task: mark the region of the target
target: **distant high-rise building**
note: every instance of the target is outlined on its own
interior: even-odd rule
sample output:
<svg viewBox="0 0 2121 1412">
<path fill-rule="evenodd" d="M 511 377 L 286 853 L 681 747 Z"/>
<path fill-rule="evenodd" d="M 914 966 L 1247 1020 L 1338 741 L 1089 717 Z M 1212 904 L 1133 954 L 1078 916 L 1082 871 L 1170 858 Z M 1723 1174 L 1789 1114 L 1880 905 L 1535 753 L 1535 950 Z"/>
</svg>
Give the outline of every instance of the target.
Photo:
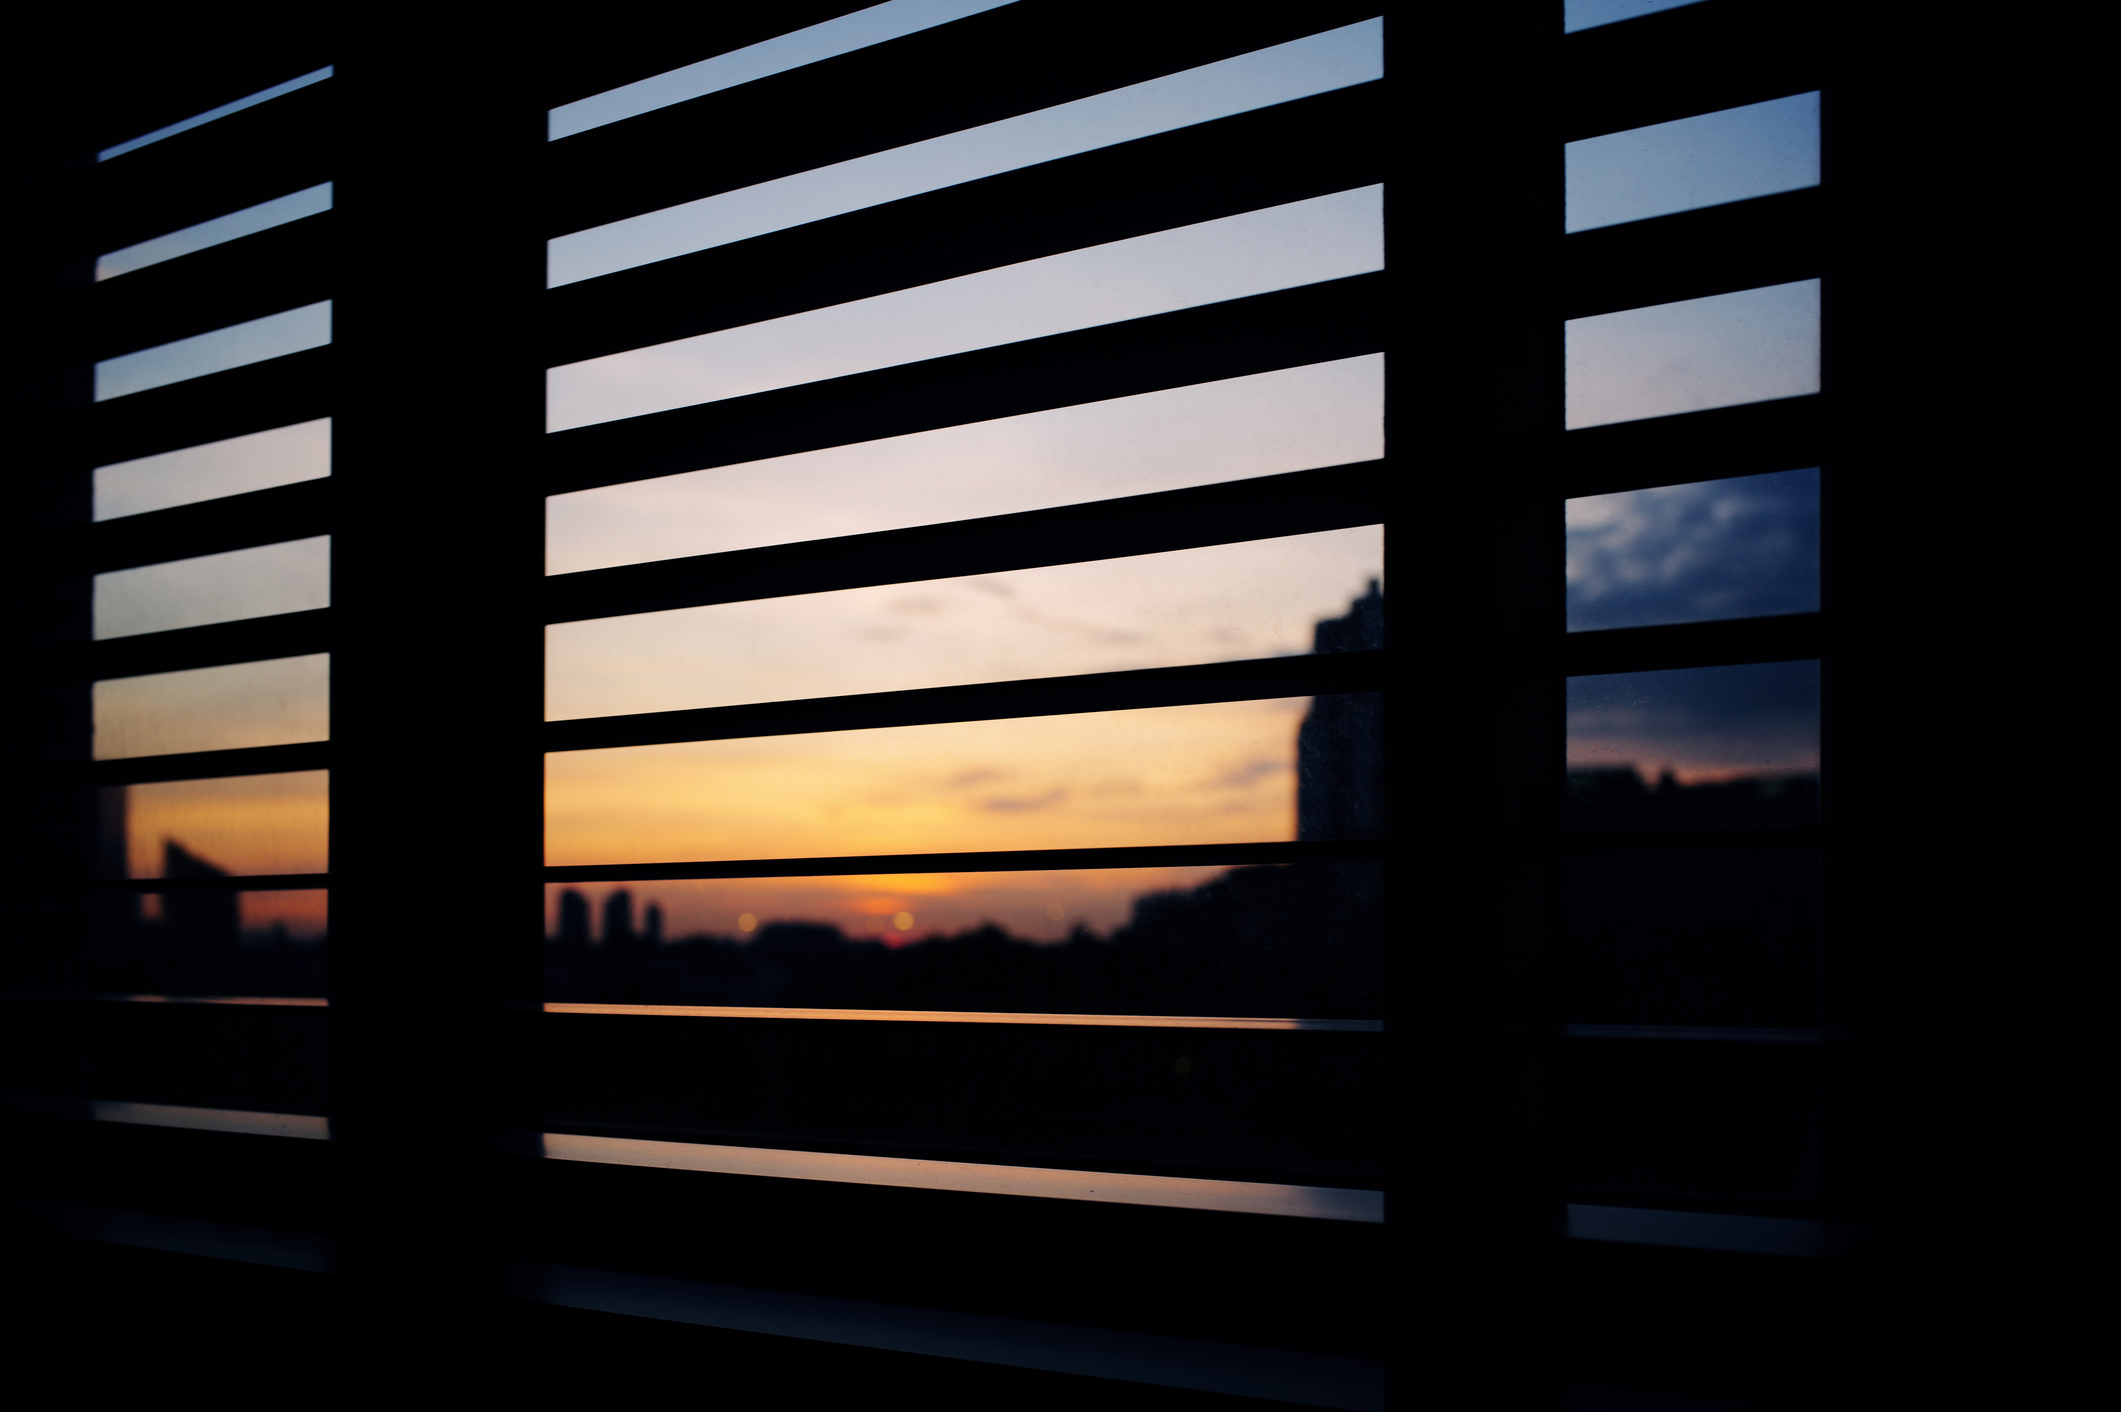
<svg viewBox="0 0 2121 1412">
<path fill-rule="evenodd" d="M 1379 691 L 1315 697 L 1300 729 L 1298 740 L 1298 839 L 1303 840 L 1382 837 L 1382 774 L 1384 697 Z M 1381 649 L 1384 644 L 1383 599 L 1379 582 L 1372 579 L 1365 594 L 1352 602 L 1348 614 L 1316 624 L 1313 652 L 1324 653 Z"/>
<path fill-rule="evenodd" d="M 106 878 L 122 878 L 129 875 L 129 788 L 115 785 L 98 790 L 97 875 Z"/>
<path fill-rule="evenodd" d="M 603 909 L 601 940 L 606 948 L 631 947 L 638 940 L 633 923 L 632 898 L 629 890 L 621 889 L 611 894 L 605 901 Z"/>
<path fill-rule="evenodd" d="M 556 939 L 561 945 L 571 951 L 586 950 L 591 944 L 591 914 L 589 902 L 581 893 L 573 889 L 566 889 L 559 896 Z"/>
<path fill-rule="evenodd" d="M 222 973 L 241 947 L 240 895 L 232 888 L 176 888 L 162 894 L 163 923 L 170 951 L 182 969 L 179 974 L 206 981 Z M 200 880 L 226 878 L 229 873 L 174 840 L 164 842 L 163 876 L 173 880 Z"/>
<path fill-rule="evenodd" d="M 97 821 L 95 871 L 98 877 L 113 879 L 129 877 L 129 789 L 122 785 L 97 790 Z M 136 894 L 108 892 L 94 895 L 87 904 L 92 910 L 95 944 L 99 955 L 127 955 L 140 944 L 139 921 L 140 897 Z"/>
</svg>

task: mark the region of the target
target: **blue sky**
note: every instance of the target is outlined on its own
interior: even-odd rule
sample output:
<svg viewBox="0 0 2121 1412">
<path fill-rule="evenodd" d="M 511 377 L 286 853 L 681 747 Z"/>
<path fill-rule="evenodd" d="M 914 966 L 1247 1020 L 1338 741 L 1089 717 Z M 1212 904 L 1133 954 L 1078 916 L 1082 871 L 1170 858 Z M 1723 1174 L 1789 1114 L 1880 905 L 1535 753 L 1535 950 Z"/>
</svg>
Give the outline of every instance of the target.
<svg viewBox="0 0 2121 1412">
<path fill-rule="evenodd" d="M 1570 677 L 1567 683 L 1567 759 L 1570 769 L 1634 767 L 1650 781 L 1669 768 L 1684 784 L 1745 776 L 1811 773 L 1820 767 L 1819 664 L 1813 660 Z"/>
<path fill-rule="evenodd" d="M 1569 430 L 1816 393 L 1820 387 L 1821 280 L 1812 279 L 1642 307 L 1565 321 L 1565 424 Z"/>
<path fill-rule="evenodd" d="M 334 71 L 331 66 L 327 66 L 175 122 L 102 150 L 96 155 L 99 162 L 113 159 L 132 151 L 263 103 L 331 77 Z"/>
<path fill-rule="evenodd" d="M 550 370 L 549 429 L 559 430 L 1364 272 L 1381 265 L 1381 189 L 1370 187 L 1184 227 Z M 557 498 L 550 509 L 556 571 L 737 546 L 761 505 L 785 538 L 789 497 L 818 506 L 807 534 L 847 533 L 850 510 L 907 523 L 977 513 L 1020 472 L 1019 499 L 1048 504 L 1140 490 L 1137 482 L 1072 490 L 1082 464 L 1129 464 L 1126 453 L 1079 455 L 1093 421 L 1131 445 L 1131 422 L 1246 385 L 1303 385 L 1303 396 L 1216 415 L 1232 429 L 1261 422 L 1273 465 L 1255 468 L 1211 434 L 1188 431 L 1142 473 L 1188 484 L 1377 455 L 1373 359 L 991 424 Z M 1376 77 L 1382 22 L 1368 21 L 1106 94 L 563 237 L 552 243 L 552 283 L 566 282 Z M 1567 509 L 1568 614 L 1572 630 L 1807 611 L 1818 607 L 1818 472 L 1794 471 L 1572 500 Z M 1821 284 L 1807 280 L 1571 320 L 1566 327 L 1566 425 L 1578 428 L 1817 391 Z M 1580 679 L 1570 685 L 1571 754 L 1706 777 L 1736 769 L 1817 767 L 1817 669 L 1801 663 Z M 1567 144 L 1567 229 L 1582 231 L 1816 184 L 1819 170 L 1818 94 L 1811 92 Z M 99 636 L 316 606 L 327 582 L 328 543 L 317 540 L 105 575 L 97 590 Z M 555 137 L 992 8 L 979 0 L 897 0 L 553 111 Z M 98 519 L 329 472 L 328 426 L 318 422 L 98 469 Z M 328 343 L 328 302 L 105 360 L 96 369 L 98 401 Z M 329 208 L 324 185 L 105 254 L 102 279 Z M 235 678 L 169 675 L 100 687 L 106 748 L 133 751 L 131 717 L 215 696 Z M 1317 567 L 1324 589 L 1303 596 L 1300 626 L 1338 607 L 1379 557 L 1367 540 Z M 309 736 L 321 675 L 306 662 L 272 691 L 275 733 Z M 1567 27 L 1586 28 L 1665 6 L 1571 1 Z M 920 664 L 910 646 L 838 689 L 859 689 Z M 912 483 L 944 485 L 953 504 L 910 514 Z"/>
<path fill-rule="evenodd" d="M 1660 11 L 1684 7 L 1699 0 L 1564 0 L 1564 32 L 1573 32 L 1635 18 Z"/>
<path fill-rule="evenodd" d="M 326 182 L 102 255 L 97 260 L 95 279 L 101 281 L 326 211 L 333 205 L 333 183 Z"/>
<path fill-rule="evenodd" d="M 1566 231 L 1575 232 L 1818 185 L 1820 173 L 1819 93 L 1815 91 L 1565 143 Z"/>
<path fill-rule="evenodd" d="M 555 140 L 650 111 L 800 67 L 1006 5 L 1011 0 L 888 0 L 882 3 L 734 50 L 713 56 L 552 109 L 548 114 L 548 140 Z"/>
<path fill-rule="evenodd" d="M 1086 152 L 1382 77 L 1382 21 L 1369 20 L 1100 94 L 669 207 L 549 240 L 547 285 L 557 286 Z"/>
<path fill-rule="evenodd" d="M 1378 270 L 1383 264 L 1382 187 L 1370 186 L 1030 260 L 851 302 L 551 368 L 547 373 L 546 429 L 558 431 L 1229 300 Z"/>
<path fill-rule="evenodd" d="M 1280 656 L 1307 653 L 1316 621 L 1339 616 L 1383 570 L 1383 528 L 1375 525 L 1114 559 L 554 624 L 546 629 L 546 717 L 562 719 Z"/>
<path fill-rule="evenodd" d="M 94 365 L 94 400 L 100 402 L 330 344 L 332 340 L 332 301 L 326 300 L 99 361 Z"/>
</svg>

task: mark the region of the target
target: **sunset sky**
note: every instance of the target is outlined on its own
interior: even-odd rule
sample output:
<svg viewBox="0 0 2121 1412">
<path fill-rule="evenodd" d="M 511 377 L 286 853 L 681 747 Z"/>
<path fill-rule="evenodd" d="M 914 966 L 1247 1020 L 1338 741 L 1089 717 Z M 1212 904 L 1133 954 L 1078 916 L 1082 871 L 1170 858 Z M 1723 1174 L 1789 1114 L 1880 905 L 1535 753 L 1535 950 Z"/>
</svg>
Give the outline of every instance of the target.
<svg viewBox="0 0 2121 1412">
<path fill-rule="evenodd" d="M 665 913 L 665 936 L 674 937 L 703 932 L 735 938 L 780 921 L 820 922 L 838 926 L 846 935 L 899 942 L 964 931 L 991 921 L 1024 940 L 1060 941 L 1078 924 L 1104 936 L 1127 921 L 1132 900 L 1146 893 L 1194 888 L 1227 871 L 1218 865 L 1201 867 L 817 877 L 811 878 L 663 880 L 632 883 L 552 884 L 546 890 L 548 935 L 557 929 L 558 898 L 570 888 L 588 897 L 600 936 L 604 900 L 622 888 L 633 894 L 635 926 L 641 925 L 646 903 L 656 902 Z"/>
<path fill-rule="evenodd" d="M 323 653 L 98 681 L 93 685 L 94 759 L 110 759 L 319 741 L 329 738 L 329 655 Z"/>
<path fill-rule="evenodd" d="M 135 878 L 162 877 L 164 841 L 173 839 L 230 874 L 260 875 L 319 872 L 327 870 L 329 772 L 320 770 L 272 774 L 113 786 L 126 792 L 127 870 Z"/>
<path fill-rule="evenodd" d="M 285 927 L 291 939 L 307 943 L 320 942 L 328 935 L 329 889 L 290 889 L 286 890 L 250 890 L 237 892 L 239 928 L 245 933 L 267 932 L 276 926 Z M 139 895 L 139 918 L 144 921 L 161 921 L 165 917 L 163 893 L 144 893 Z"/>
<path fill-rule="evenodd" d="M 604 864 L 1293 838 L 1295 699 L 552 754 L 547 761 L 548 861 Z M 561 624 L 547 631 L 547 717 L 556 719 L 1294 654 L 1384 569 L 1375 526 L 1117 560 Z M 1383 357 L 1371 355 L 734 465 L 701 448 L 699 470 L 552 497 L 547 506 L 547 572 L 560 573 L 994 515 L 1380 457 Z M 1367 272 L 1382 267 L 1382 188 L 1370 185 L 549 369 L 546 426 L 554 432 Z M 1063 105 L 560 237 L 549 245 L 551 283 L 566 283 L 1378 76 L 1382 22 L 1369 21 Z M 1818 472 L 1796 471 L 1571 501 L 1567 509 L 1571 628 L 1806 610 L 1817 605 Z M 1571 320 L 1557 332 L 1567 369 L 1565 424 L 1581 428 L 1817 390 L 1821 284 L 1807 280 Z M 1788 663 L 1577 679 L 1568 685 L 1570 762 L 1670 766 L 1689 779 L 1818 767 L 1817 667 Z M 1567 226 L 1580 230 L 1796 188 L 1818 180 L 1818 95 L 1809 93 L 1567 144 Z M 640 891 L 721 930 L 735 917 L 921 918 L 921 930 L 1006 914 L 1023 934 L 1057 935 L 1079 918 L 1108 929 L 1138 890 L 1199 882 L 1213 870 L 660 883 Z M 320 655 L 97 682 L 95 755 L 103 759 L 327 738 L 328 658 Z M 170 836 L 235 873 L 323 869 L 325 782 L 317 773 L 132 786 L 129 843 L 134 870 L 154 869 Z M 94 632 L 107 638 L 326 606 L 331 544 L 320 537 L 99 575 Z M 553 139 L 990 8 L 976 0 L 897 0 L 553 110 Z M 96 468 L 94 515 L 106 519 L 330 474 L 329 422 L 315 421 Z M 106 359 L 96 370 L 99 401 L 329 342 L 331 306 L 323 302 Z M 321 186 L 108 254 L 101 279 L 329 208 Z M 1572 4 L 1571 29 L 1657 8 L 1651 1 Z"/>
<path fill-rule="evenodd" d="M 1744 776 L 1810 773 L 1820 769 L 1819 664 L 1811 660 L 1572 677 L 1567 682 L 1567 762 L 1570 769 L 1633 766 L 1651 782 L 1668 767 L 1684 785 Z"/>
<path fill-rule="evenodd" d="M 547 630 L 547 719 L 563 719 L 1289 655 L 1309 652 L 1315 621 L 1339 615 L 1384 568 L 1381 525 L 1167 553 L 552 625 Z"/>
<path fill-rule="evenodd" d="M 1270 841 L 1294 838 L 1294 740 L 1307 700 L 1298 698 L 566 752 L 546 756 L 546 858 L 553 865 Z"/>
<path fill-rule="evenodd" d="M 555 573 L 985 517 L 1373 459 L 1383 455 L 1383 358 L 1367 355 L 749 462 L 732 464 L 550 497 L 547 501 L 547 570 Z"/>
</svg>

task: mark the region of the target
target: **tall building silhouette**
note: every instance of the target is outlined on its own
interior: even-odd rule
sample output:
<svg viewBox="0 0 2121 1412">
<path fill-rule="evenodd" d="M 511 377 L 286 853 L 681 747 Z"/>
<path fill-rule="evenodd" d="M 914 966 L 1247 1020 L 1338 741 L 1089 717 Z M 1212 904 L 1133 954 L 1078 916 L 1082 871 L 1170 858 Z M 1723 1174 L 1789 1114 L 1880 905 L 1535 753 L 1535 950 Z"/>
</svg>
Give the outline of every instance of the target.
<svg viewBox="0 0 2121 1412">
<path fill-rule="evenodd" d="M 230 973 L 241 947 L 240 894 L 229 888 L 176 888 L 162 894 L 163 924 L 166 947 L 181 975 L 198 978 L 198 982 L 213 986 Z M 200 880 L 226 878 L 229 873 L 174 840 L 165 840 L 163 875 L 171 880 Z"/>
<path fill-rule="evenodd" d="M 1316 696 L 1298 733 L 1298 840 L 1373 838 L 1383 836 L 1382 778 L 1384 715 L 1384 693 L 1369 692 Z M 1365 594 L 1353 602 L 1345 616 L 1320 621 L 1314 629 L 1314 653 L 1327 653 L 1382 649 L 1384 642 L 1384 615 L 1381 585 L 1373 578 Z"/>
<path fill-rule="evenodd" d="M 629 945 L 634 938 L 631 893 L 625 889 L 619 889 L 606 898 L 603 908 L 601 942 L 608 947 Z"/>
<path fill-rule="evenodd" d="M 129 788 L 122 786 L 99 789 L 97 800 L 97 829 L 95 870 L 97 876 L 112 880 L 129 876 Z"/>
<path fill-rule="evenodd" d="M 587 950 L 591 943 L 591 914 L 589 902 L 583 894 L 571 888 L 563 891 L 558 899 L 557 940 L 571 954 L 578 954 Z"/>
<path fill-rule="evenodd" d="M 119 880 L 129 875 L 129 791 L 125 786 L 106 787 L 97 792 L 97 828 L 94 867 L 96 877 Z M 139 897 L 134 894 L 113 891 L 98 893 L 89 900 L 98 955 L 122 956 L 131 954 L 139 944 Z"/>
</svg>

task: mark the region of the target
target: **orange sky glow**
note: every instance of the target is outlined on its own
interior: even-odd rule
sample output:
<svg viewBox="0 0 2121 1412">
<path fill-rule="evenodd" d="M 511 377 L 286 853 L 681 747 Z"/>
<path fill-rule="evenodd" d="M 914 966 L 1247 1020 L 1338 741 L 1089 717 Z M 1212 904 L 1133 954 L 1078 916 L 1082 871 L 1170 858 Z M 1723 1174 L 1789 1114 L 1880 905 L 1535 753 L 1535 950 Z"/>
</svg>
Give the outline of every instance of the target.
<svg viewBox="0 0 2121 1412">
<path fill-rule="evenodd" d="M 1294 739 L 1307 700 L 1298 698 L 557 753 L 546 760 L 546 857 L 553 866 L 911 853 L 1276 841 L 1294 838 Z"/>
<path fill-rule="evenodd" d="M 582 893 L 591 903 L 595 929 L 600 930 L 604 900 L 621 888 L 633 894 L 635 926 L 641 926 L 649 902 L 662 908 L 666 939 L 701 933 L 740 938 L 750 932 L 780 921 L 832 924 L 851 937 L 875 938 L 892 945 L 995 923 L 1014 936 L 1037 941 L 1060 941 L 1079 925 L 1103 936 L 1127 921 L 1134 899 L 1146 893 L 1194 888 L 1227 871 L 1219 866 L 1161 868 L 688 880 L 547 885 L 547 934 L 557 932 L 559 896 L 570 889 Z"/>
</svg>

